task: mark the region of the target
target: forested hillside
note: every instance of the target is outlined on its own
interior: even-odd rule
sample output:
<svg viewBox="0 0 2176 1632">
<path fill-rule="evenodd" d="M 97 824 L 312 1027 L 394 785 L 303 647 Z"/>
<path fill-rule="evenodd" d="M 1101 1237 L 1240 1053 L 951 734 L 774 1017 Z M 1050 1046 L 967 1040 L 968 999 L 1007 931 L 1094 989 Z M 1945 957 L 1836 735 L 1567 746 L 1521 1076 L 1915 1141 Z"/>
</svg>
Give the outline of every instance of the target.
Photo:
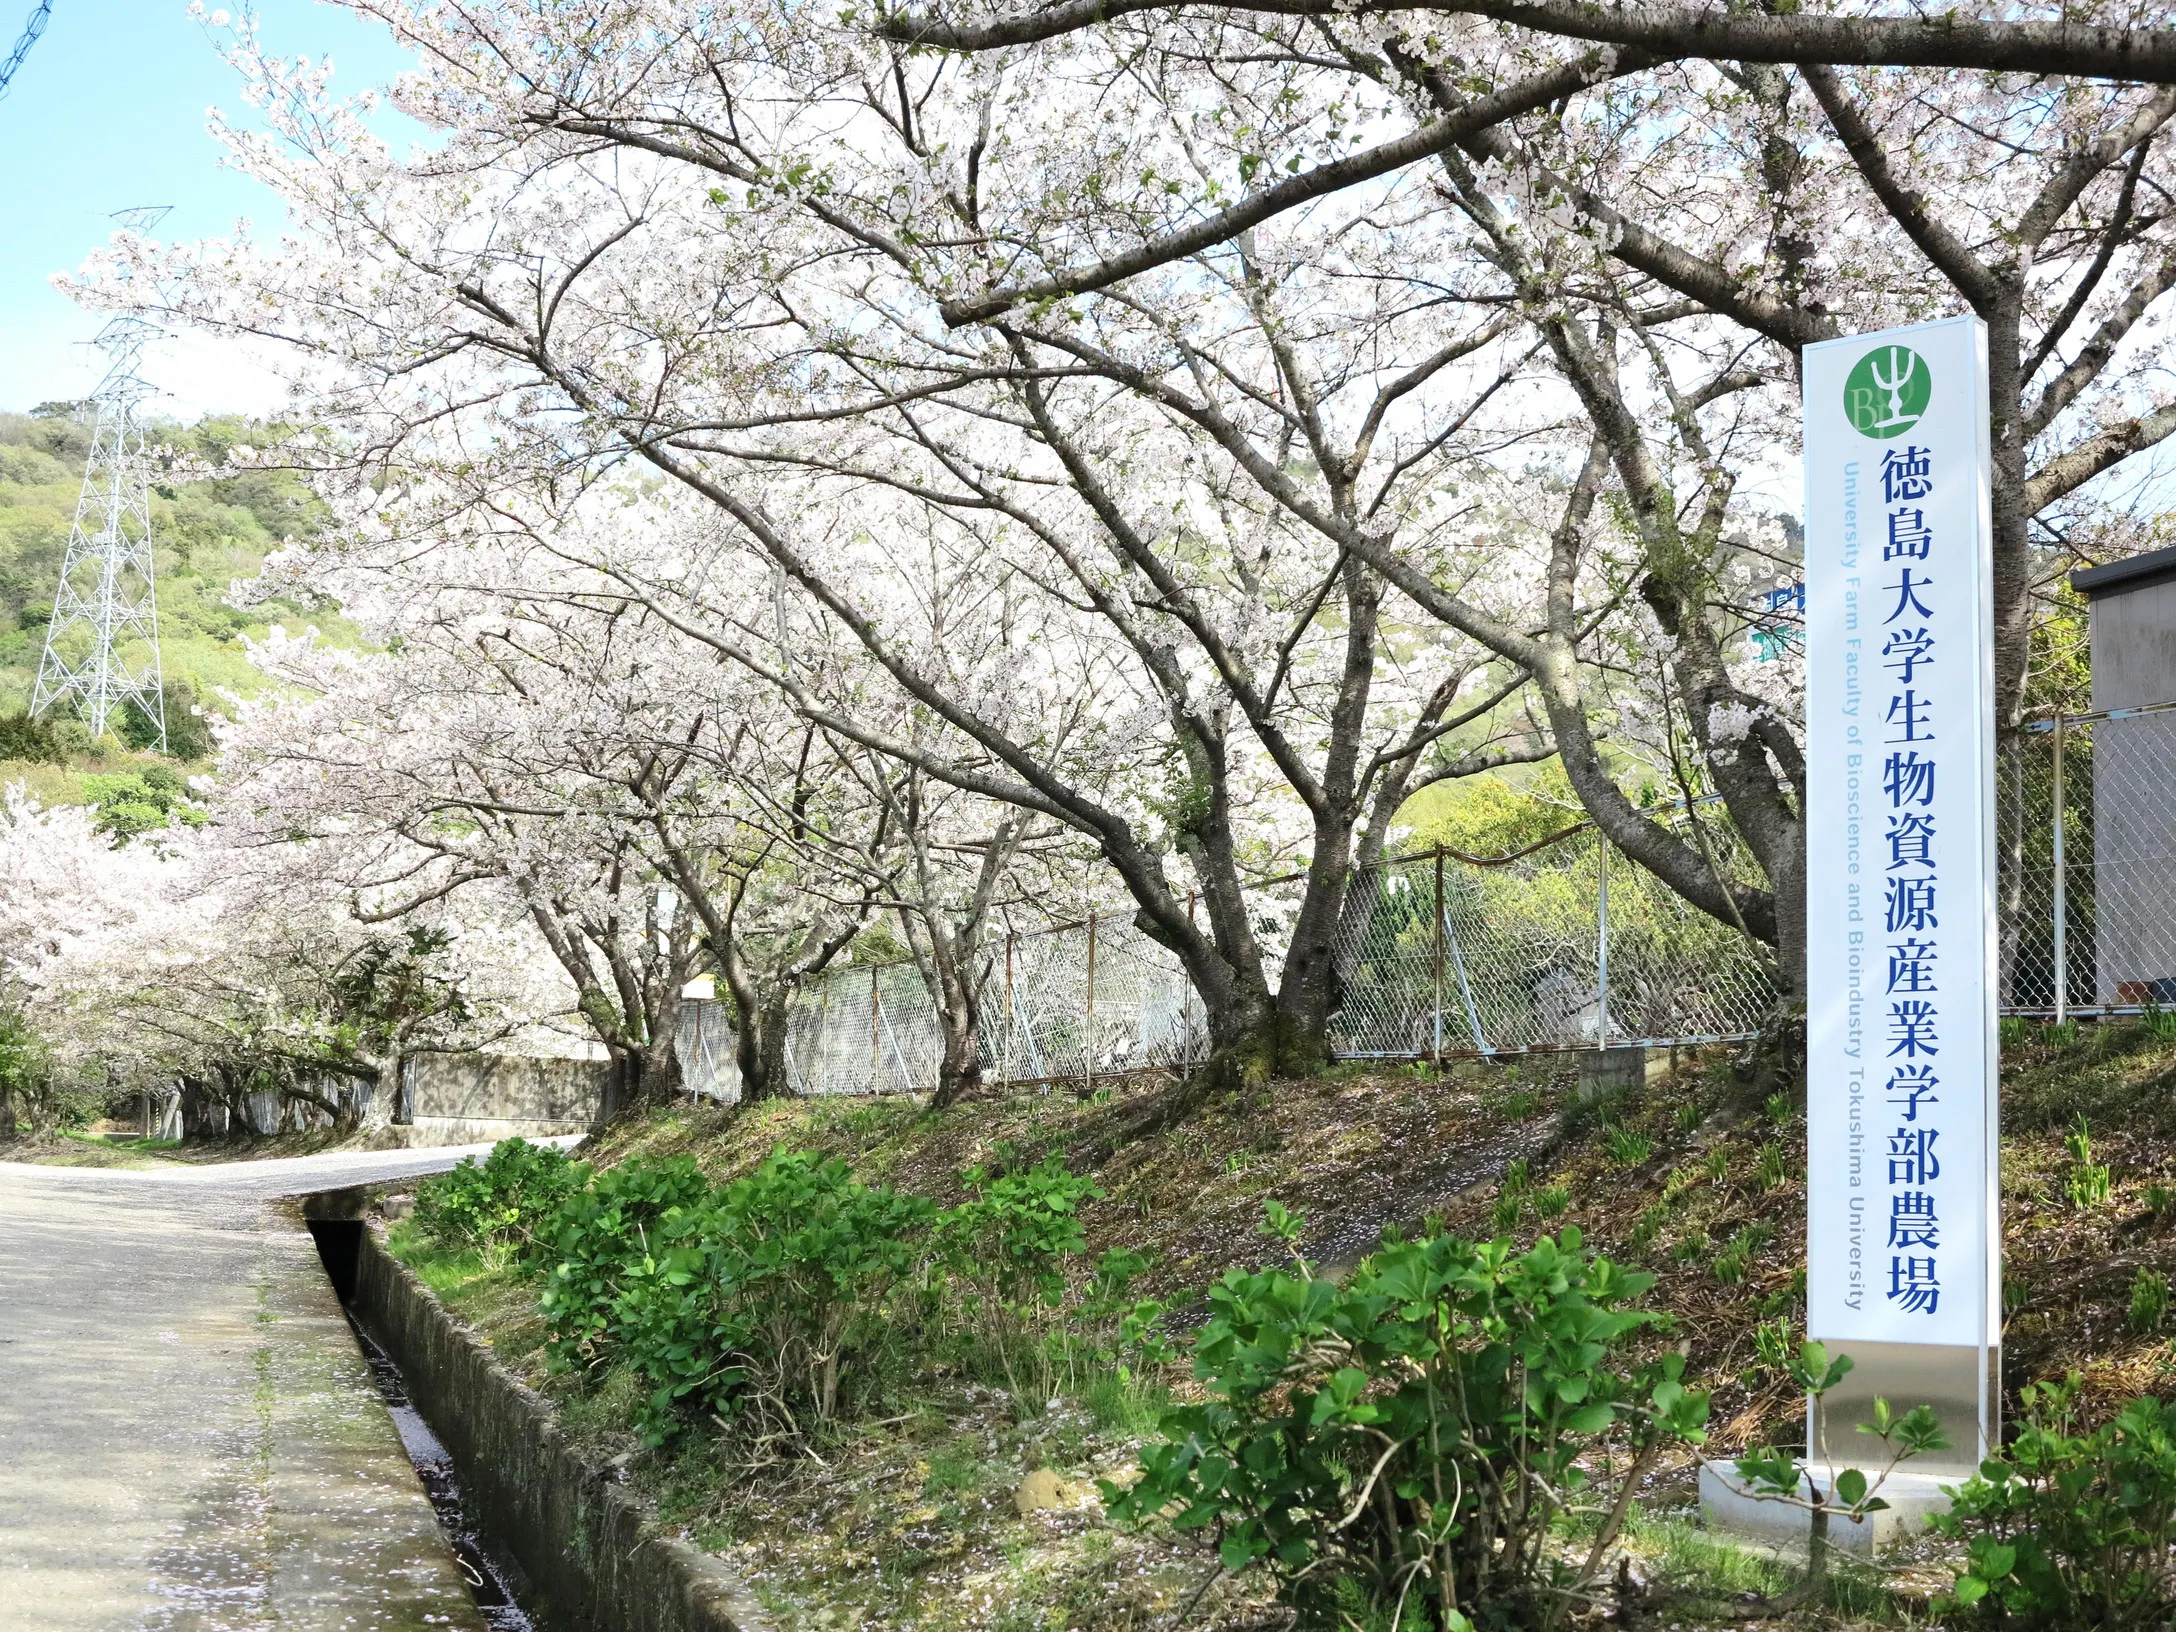
<svg viewBox="0 0 2176 1632">
<path fill-rule="evenodd" d="M 275 602 L 241 611 L 225 601 L 233 579 L 250 577 L 286 536 L 313 534 L 320 520 L 317 503 L 298 480 L 284 472 L 240 470 L 208 481 L 154 490 L 152 505 L 160 628 L 173 758 L 200 760 L 212 746 L 208 728 L 191 707 L 218 708 L 221 689 L 249 693 L 262 684 L 244 656 L 243 637 L 302 616 L 333 634 L 329 613 Z M 29 704 L 92 433 L 92 415 L 84 405 L 48 404 L 26 413 L 0 413 L 0 722 L 20 715 Z M 46 799 L 70 795 L 78 772 L 109 769 L 118 755 L 93 756 L 81 728 L 55 715 L 67 769 L 50 762 L 54 739 L 44 733 L 0 733 L 0 779 L 27 778 Z M 237 416 L 212 416 L 190 426 L 161 426 L 154 435 L 222 470 L 234 446 L 263 438 L 265 429 Z M 130 748 L 147 748 L 149 736 L 131 709 L 119 727 Z"/>
</svg>

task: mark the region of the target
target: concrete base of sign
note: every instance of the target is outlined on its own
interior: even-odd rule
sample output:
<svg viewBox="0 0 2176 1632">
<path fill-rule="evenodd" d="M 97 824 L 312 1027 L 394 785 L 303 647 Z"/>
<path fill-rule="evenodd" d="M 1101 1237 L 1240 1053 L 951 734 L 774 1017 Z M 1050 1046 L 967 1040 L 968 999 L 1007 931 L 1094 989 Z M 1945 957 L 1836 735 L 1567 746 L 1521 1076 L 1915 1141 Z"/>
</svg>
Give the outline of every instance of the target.
<svg viewBox="0 0 2176 1632">
<path fill-rule="evenodd" d="M 1853 1522 L 1833 1513 L 1830 1519 L 1830 1545 L 1840 1551 L 1868 1556 L 1926 1528 L 1931 1514 L 1947 1511 L 1951 1504 L 1941 1485 L 1961 1483 L 1967 1474 L 1916 1474 L 1892 1472 L 1877 1493 L 1891 1505 Z M 1812 1522 L 1810 1511 L 1784 1501 L 1761 1499 L 1747 1492 L 1731 1470 L 1704 1463 L 1699 1481 L 1702 1514 L 1710 1528 L 1770 1544 L 1804 1549 Z M 1831 1488 L 1835 1468 L 1817 1464 L 1811 1472 L 1823 1490 Z"/>
</svg>

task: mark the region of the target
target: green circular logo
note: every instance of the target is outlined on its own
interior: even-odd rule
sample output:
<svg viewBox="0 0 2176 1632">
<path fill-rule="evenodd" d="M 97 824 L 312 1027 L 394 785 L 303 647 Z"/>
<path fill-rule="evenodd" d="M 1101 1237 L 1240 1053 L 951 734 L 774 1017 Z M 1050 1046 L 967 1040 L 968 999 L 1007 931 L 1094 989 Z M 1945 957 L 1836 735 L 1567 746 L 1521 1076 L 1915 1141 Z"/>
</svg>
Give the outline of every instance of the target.
<svg viewBox="0 0 2176 1632">
<path fill-rule="evenodd" d="M 1874 348 L 1855 364 L 1844 385 L 1844 407 L 1848 420 L 1859 433 L 1877 439 L 1890 439 L 1914 427 L 1926 411 L 1931 397 L 1931 375 L 1925 359 L 1905 346 L 1890 345 Z"/>
</svg>

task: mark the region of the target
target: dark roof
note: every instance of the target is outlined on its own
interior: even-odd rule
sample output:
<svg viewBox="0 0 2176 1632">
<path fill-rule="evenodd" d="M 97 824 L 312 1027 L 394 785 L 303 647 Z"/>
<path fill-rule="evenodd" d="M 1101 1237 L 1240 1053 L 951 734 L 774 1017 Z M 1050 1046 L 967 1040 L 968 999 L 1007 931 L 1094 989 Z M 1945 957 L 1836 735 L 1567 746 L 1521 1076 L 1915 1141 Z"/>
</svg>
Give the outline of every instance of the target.
<svg viewBox="0 0 2176 1632">
<path fill-rule="evenodd" d="M 2102 566 L 2073 572 L 2068 579 L 2072 588 L 2092 600 L 2107 594 L 2139 589 L 2176 579 L 2176 547 L 2170 547 Z"/>
</svg>

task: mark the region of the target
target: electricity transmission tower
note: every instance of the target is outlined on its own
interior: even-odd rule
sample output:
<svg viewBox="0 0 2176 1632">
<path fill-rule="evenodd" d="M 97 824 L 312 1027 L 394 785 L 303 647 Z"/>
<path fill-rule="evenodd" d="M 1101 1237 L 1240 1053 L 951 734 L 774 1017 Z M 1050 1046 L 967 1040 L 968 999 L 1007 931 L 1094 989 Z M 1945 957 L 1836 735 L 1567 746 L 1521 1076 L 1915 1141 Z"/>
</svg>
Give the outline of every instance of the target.
<svg viewBox="0 0 2176 1632">
<path fill-rule="evenodd" d="M 115 710 L 134 702 L 165 752 L 167 740 L 149 519 L 149 471 L 139 405 L 152 389 L 136 373 L 144 346 L 159 331 L 138 319 L 123 317 L 109 322 L 94 342 L 108 355 L 109 369 L 91 400 L 96 408 L 93 439 L 56 594 L 31 710 L 35 716 L 70 698 L 96 738 L 113 731 Z"/>
<path fill-rule="evenodd" d="M 22 32 L 8 57 L 0 62 L 0 97 L 4 97 L 9 84 L 29 51 L 42 34 L 50 18 L 52 0 L 38 0 Z"/>
</svg>

